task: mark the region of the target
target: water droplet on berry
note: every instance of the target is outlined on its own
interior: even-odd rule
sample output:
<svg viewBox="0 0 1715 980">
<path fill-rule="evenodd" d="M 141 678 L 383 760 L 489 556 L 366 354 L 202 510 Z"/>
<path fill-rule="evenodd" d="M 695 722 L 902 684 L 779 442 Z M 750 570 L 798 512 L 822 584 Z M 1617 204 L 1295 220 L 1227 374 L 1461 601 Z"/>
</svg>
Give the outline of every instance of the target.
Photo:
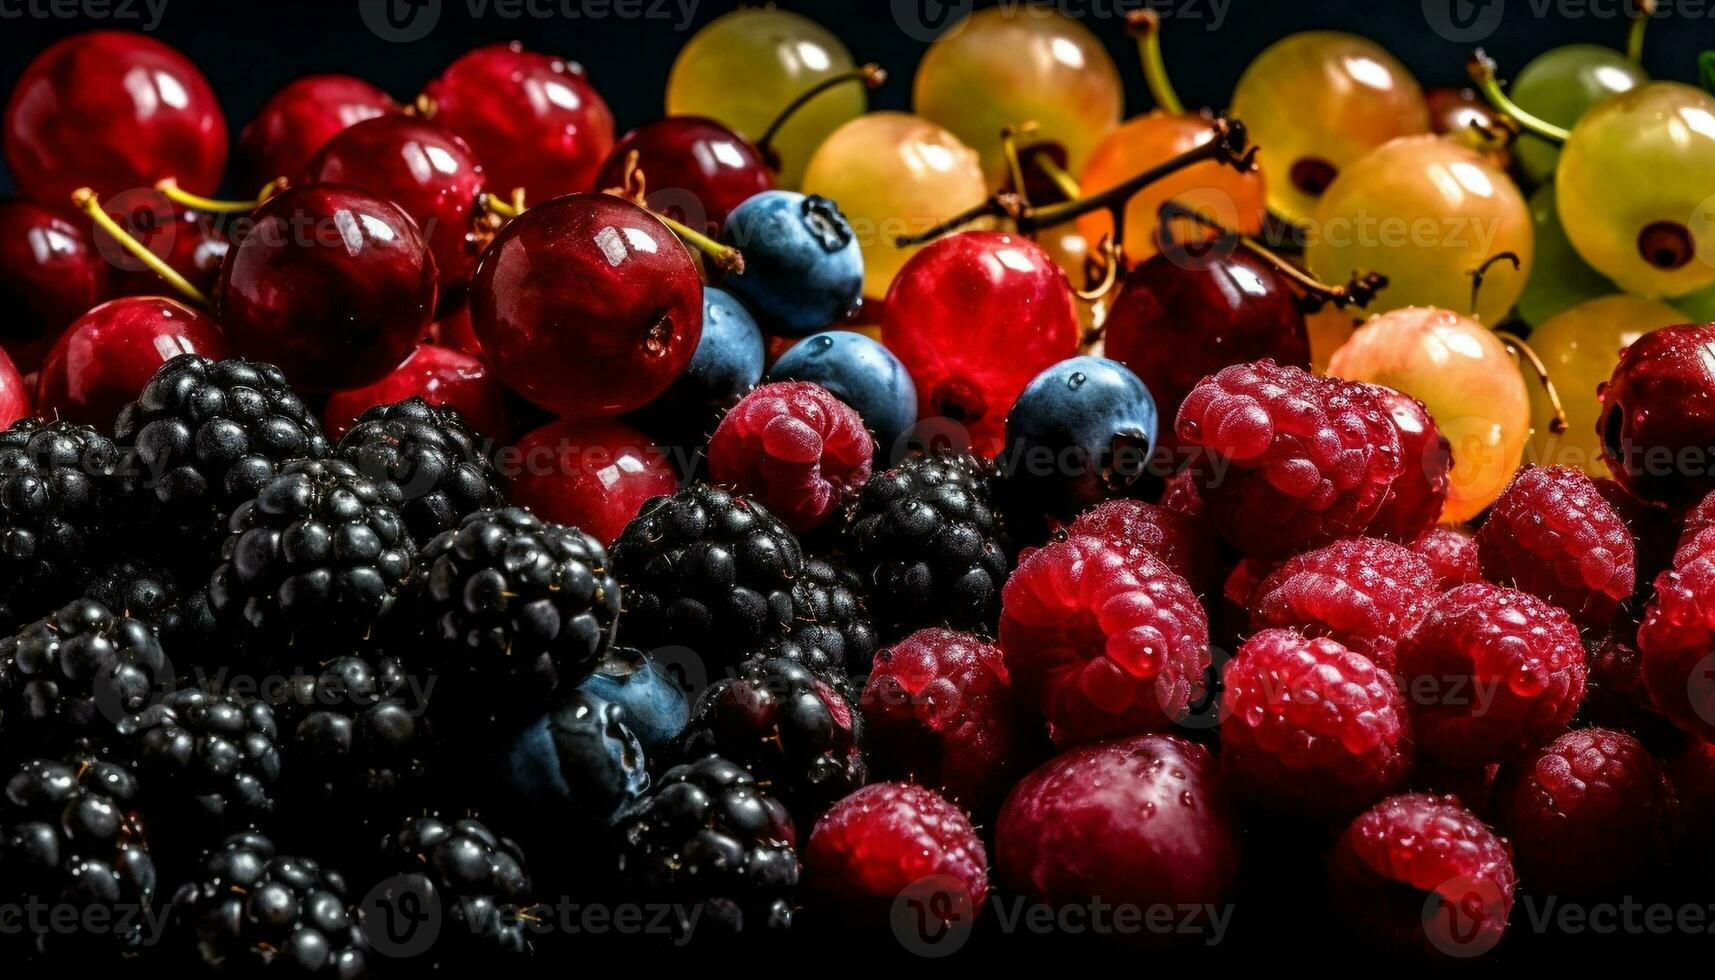
<svg viewBox="0 0 1715 980">
<path fill-rule="evenodd" d="M 650 357 L 658 357 L 666 353 L 669 348 L 669 341 L 673 333 L 673 324 L 670 316 L 662 316 L 651 326 L 644 340 L 644 350 Z"/>
<path fill-rule="evenodd" d="M 1081 372 L 1073 372 L 1067 379 L 1067 387 L 1071 390 L 1077 390 L 1086 382 L 1087 378 L 1085 374 Z"/>
</svg>

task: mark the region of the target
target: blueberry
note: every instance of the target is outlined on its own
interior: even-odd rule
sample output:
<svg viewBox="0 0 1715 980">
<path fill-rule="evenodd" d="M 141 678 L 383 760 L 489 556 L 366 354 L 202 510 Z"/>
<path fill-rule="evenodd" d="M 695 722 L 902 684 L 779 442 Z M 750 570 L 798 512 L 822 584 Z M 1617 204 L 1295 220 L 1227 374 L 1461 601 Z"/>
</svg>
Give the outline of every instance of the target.
<svg viewBox="0 0 1715 980">
<path fill-rule="evenodd" d="M 721 406 L 745 394 L 761 380 L 766 352 L 762 335 L 749 311 L 730 293 L 716 287 L 705 287 L 703 291 L 703 332 L 688 368 L 659 399 L 677 406 Z"/>
<path fill-rule="evenodd" d="M 595 697 L 621 705 L 625 711 L 627 725 L 638 737 L 647 752 L 653 752 L 671 743 L 685 729 L 690 713 L 690 704 L 683 686 L 658 662 L 633 649 L 616 647 L 580 686 L 581 690 Z"/>
<path fill-rule="evenodd" d="M 1102 500 L 1137 489 L 1144 477 L 1157 434 L 1158 417 L 1154 399 L 1142 381 L 1124 365 L 1104 357 L 1082 356 L 1061 361 L 1037 375 L 1018 396 L 1006 420 L 1006 448 L 1002 466 L 1010 489 L 1045 512 L 1066 519 Z"/>
<path fill-rule="evenodd" d="M 804 339 L 782 354 L 768 374 L 771 381 L 796 380 L 817 383 L 858 411 L 886 454 L 917 420 L 917 401 L 913 381 L 900 361 L 886 347 L 867 336 L 851 331 L 828 331 Z"/>
<path fill-rule="evenodd" d="M 731 212 L 721 233 L 720 240 L 741 250 L 746 264 L 743 273 L 722 273 L 721 285 L 742 299 L 766 333 L 802 337 L 825 328 L 841 319 L 861 301 L 864 272 L 861 252 L 850 224 L 831 200 L 778 189 L 751 196 Z"/>
<path fill-rule="evenodd" d="M 648 790 L 649 780 L 642 744 L 626 723 L 625 709 L 620 703 L 604 701 L 581 690 L 572 690 L 563 702 L 523 730 L 511 744 L 503 774 L 508 791 L 539 810 L 542 818 L 609 824 L 622 808 Z"/>
</svg>

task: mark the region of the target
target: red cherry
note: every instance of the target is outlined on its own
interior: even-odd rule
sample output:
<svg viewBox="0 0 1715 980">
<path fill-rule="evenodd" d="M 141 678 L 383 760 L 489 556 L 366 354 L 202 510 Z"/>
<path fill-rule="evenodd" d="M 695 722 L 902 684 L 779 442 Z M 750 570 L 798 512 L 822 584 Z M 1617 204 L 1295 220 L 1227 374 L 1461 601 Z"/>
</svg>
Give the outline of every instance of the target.
<svg viewBox="0 0 1715 980">
<path fill-rule="evenodd" d="M 79 187 L 90 186 L 103 197 L 171 178 L 193 194 L 213 194 L 220 182 L 227 155 L 227 124 L 211 86 L 193 64 L 177 50 L 144 35 L 118 31 L 98 31 L 69 37 L 49 47 L 27 66 L 8 103 L 5 122 L 5 157 L 16 185 L 26 196 L 55 205 L 64 204 Z"/>
<path fill-rule="evenodd" d="M 616 420 L 555 421 L 525 435 L 513 450 L 497 453 L 497 466 L 511 482 L 513 502 L 528 507 L 545 520 L 576 526 L 610 545 L 650 498 L 675 493 L 678 480 L 668 458 L 642 433 Z"/>
<path fill-rule="evenodd" d="M 216 287 L 229 242 L 208 214 L 183 209 L 154 188 L 139 188 L 125 191 L 101 202 L 102 209 L 133 237 L 207 295 Z M 90 236 L 100 253 L 115 269 L 115 294 L 143 296 L 158 295 L 168 288 L 160 277 L 105 231 L 91 226 Z"/>
<path fill-rule="evenodd" d="M 367 386 L 335 392 L 328 399 L 323 416 L 325 430 L 331 440 L 337 440 L 367 409 L 419 396 L 432 405 L 450 407 L 460 412 L 473 430 L 499 444 L 508 441 L 512 432 L 503 387 L 485 363 L 457 350 L 425 342 L 390 374 Z"/>
<path fill-rule="evenodd" d="M 544 408 L 569 417 L 610 416 L 640 408 L 665 390 L 687 367 L 702 333 L 701 283 L 688 251 L 654 215 L 629 201 L 607 194 L 576 194 L 531 208 L 500 231 L 480 257 L 469 293 L 471 319 L 482 348 L 507 386 Z"/>
<path fill-rule="evenodd" d="M 44 362 L 38 382 L 37 404 L 43 414 L 104 427 L 110 426 L 122 407 L 136 397 L 164 362 L 180 354 L 196 353 L 219 361 L 228 355 L 226 339 L 213 319 L 174 300 L 157 296 L 119 298 L 98 306 L 76 321 L 59 339 Z"/>
<path fill-rule="evenodd" d="M 1050 255 L 1029 239 L 1004 232 L 974 231 L 951 235 L 927 245 L 905 264 L 889 289 L 882 317 L 882 341 L 902 361 L 917 385 L 920 417 L 951 419 L 969 429 L 973 451 L 992 456 L 1004 446 L 1004 420 L 1018 394 L 1041 370 L 1076 353 L 1080 328 L 1069 281 Z"/>
<path fill-rule="evenodd" d="M 448 304 L 445 312 L 431 324 L 424 338 L 425 343 L 435 344 L 454 349 L 475 358 L 486 359 L 472 326 L 468 302 L 461 299 Z"/>
<path fill-rule="evenodd" d="M 0 427 L 8 427 L 14 422 L 31 414 L 31 406 L 26 384 L 4 349 L 0 349 Z"/>
<path fill-rule="evenodd" d="M 251 217 L 251 226 L 228 255 L 216 295 L 217 317 L 238 354 L 278 365 L 297 386 L 322 391 L 354 387 L 374 382 L 398 366 L 419 340 L 432 318 L 437 293 L 435 264 L 414 222 L 397 206 L 356 187 L 336 184 L 306 184 L 287 190 L 264 203 Z"/>
<path fill-rule="evenodd" d="M 595 179 L 595 189 L 624 186 L 627 163 L 632 153 L 637 153 L 637 164 L 646 176 L 647 201 L 651 209 L 717 236 L 729 212 L 749 197 L 774 187 L 774 179 L 761 153 L 750 141 L 719 122 L 700 117 L 674 116 L 648 123 L 625 134 L 615 146 Z"/>
<path fill-rule="evenodd" d="M 1199 243 L 1192 252 L 1183 246 L 1168 249 L 1135 266 L 1127 275 L 1104 324 L 1105 354 L 1132 369 L 1148 387 L 1164 420 L 1173 420 L 1184 397 L 1203 378 L 1231 364 L 1273 358 L 1279 363 L 1308 368 L 1310 355 L 1305 317 L 1296 293 L 1272 266 L 1246 249 L 1226 249 L 1200 254 L 1211 246 Z M 1171 425 L 1163 426 L 1163 442 L 1172 443 Z"/>
<path fill-rule="evenodd" d="M 319 149 L 336 134 L 359 122 L 398 111 L 398 105 L 382 90 L 361 79 L 349 75 L 327 74 L 298 78 L 274 94 L 238 136 L 235 165 L 237 187 L 243 192 L 256 192 L 272 180 L 299 175 Z"/>
<path fill-rule="evenodd" d="M 594 189 L 595 174 L 613 147 L 615 126 L 610 109 L 586 78 L 581 65 L 525 49 L 519 42 L 478 47 L 456 60 L 423 91 L 433 106 L 432 119 L 464 138 L 488 168 L 490 185 L 505 198 L 514 187 L 525 187 L 528 201 L 539 203 L 567 194 Z"/>
<path fill-rule="evenodd" d="M 0 310 L 0 345 L 22 371 L 34 370 L 60 333 L 76 319 L 113 293 L 113 270 L 93 246 L 82 223 L 44 207 L 20 200 L 0 200 Z"/>
<path fill-rule="evenodd" d="M 361 122 L 337 134 L 317 152 L 307 167 L 307 179 L 356 185 L 398 205 L 417 223 L 435 258 L 443 291 L 463 287 L 475 263 L 475 250 L 469 239 L 473 211 L 485 185 L 483 168 L 466 142 L 440 125 L 404 115 L 387 115 Z"/>
</svg>

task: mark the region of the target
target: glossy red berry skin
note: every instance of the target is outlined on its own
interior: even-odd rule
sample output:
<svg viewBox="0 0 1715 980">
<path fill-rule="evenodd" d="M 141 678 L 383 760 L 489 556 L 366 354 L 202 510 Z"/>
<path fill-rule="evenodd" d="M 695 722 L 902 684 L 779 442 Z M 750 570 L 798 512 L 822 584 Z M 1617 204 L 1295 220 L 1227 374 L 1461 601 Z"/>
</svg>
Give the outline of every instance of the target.
<svg viewBox="0 0 1715 980">
<path fill-rule="evenodd" d="M 1441 589 L 1446 590 L 1458 585 L 1482 580 L 1479 554 L 1475 537 L 1464 530 L 1450 527 L 1434 527 L 1410 541 L 1409 548 L 1425 558 L 1436 575 Z"/>
<path fill-rule="evenodd" d="M 1650 331 L 1626 348 L 1610 380 L 1598 389 L 1603 408 L 1597 423 L 1605 460 L 1615 480 L 1640 499 L 1686 507 L 1715 488 L 1715 468 L 1708 463 L 1715 448 L 1715 402 L 1708 395 L 1715 387 L 1715 325 L 1685 325 Z"/>
<path fill-rule="evenodd" d="M 370 385 L 331 393 L 323 412 L 323 427 L 330 441 L 337 441 L 367 409 L 420 396 L 431 405 L 456 409 L 474 433 L 502 446 L 510 441 L 511 421 L 503 387 L 486 363 L 459 351 L 427 342 L 418 346 L 396 369 Z"/>
<path fill-rule="evenodd" d="M 950 235 L 928 245 L 911 258 L 892 281 L 882 314 L 882 342 L 900 359 L 916 384 L 920 418 L 950 420 L 968 430 L 972 451 L 992 457 L 1005 445 L 1004 419 L 1021 391 L 1039 372 L 1075 354 L 1080 330 L 1071 287 L 1064 273 L 1045 251 L 1023 236 L 1003 232 L 973 231 Z"/>
<path fill-rule="evenodd" d="M 470 238 L 473 214 L 485 185 L 484 169 L 466 142 L 440 125 L 414 117 L 392 113 L 358 123 L 333 136 L 307 164 L 305 180 L 352 184 L 401 207 L 416 223 L 435 258 L 442 293 L 464 287 L 475 264 L 477 249 Z"/>
<path fill-rule="evenodd" d="M 1376 516 L 1403 469 L 1400 433 L 1373 386 L 1315 376 L 1301 369 L 1264 360 L 1225 368 L 1196 385 L 1180 407 L 1175 430 L 1182 448 L 1204 454 L 1192 463 L 1211 523 L 1231 545 L 1250 557 L 1277 559 L 1336 539 L 1362 534 Z"/>
<path fill-rule="evenodd" d="M 718 235 L 729 212 L 751 196 L 774 187 L 773 176 L 762 155 L 750 141 L 719 122 L 696 116 L 670 116 L 633 129 L 618 140 L 595 178 L 594 190 L 624 187 L 628 159 L 636 152 L 638 166 L 646 176 L 646 194 L 650 207 L 713 236 Z"/>
<path fill-rule="evenodd" d="M 1533 467 L 1522 470 L 1494 503 L 1476 536 L 1485 579 L 1531 593 L 1568 611 L 1584 627 L 1602 627 L 1612 619 L 1620 604 L 1630 598 L 1636 585 L 1635 545 L 1626 524 L 1585 473 L 1563 467 Z"/>
<path fill-rule="evenodd" d="M 1214 759 L 1205 747 L 1172 735 L 1148 734 L 1104 741 L 1078 747 L 1042 765 L 1022 780 L 1006 801 L 995 827 L 995 856 L 998 881 L 1032 900 L 1052 905 L 1087 905 L 1095 898 L 1111 904 L 1129 903 L 1142 907 L 1218 907 L 1230 899 L 1237 878 L 1240 846 L 1236 815 Z M 1166 943 L 1174 937 L 1157 934 L 1150 938 Z M 1198 937 L 1180 935 L 1178 940 L 1196 942 Z"/>
<path fill-rule="evenodd" d="M 897 899 L 915 888 L 942 893 L 941 902 L 956 902 L 958 919 L 968 924 L 986 901 L 988 889 L 987 853 L 965 812 L 929 788 L 907 782 L 882 782 L 864 786 L 833 805 L 816 823 L 804 853 L 806 884 L 820 898 L 877 926 L 887 921 Z"/>
<path fill-rule="evenodd" d="M 708 463 L 710 479 L 759 501 L 794 532 L 803 535 L 823 525 L 857 493 L 870 474 L 876 444 L 857 412 L 816 383 L 789 381 L 766 384 L 754 390 L 726 413 L 708 443 Z"/>
<path fill-rule="evenodd" d="M 31 402 L 26 384 L 4 349 L 0 349 L 0 426 L 9 426 L 19 419 L 31 414 Z"/>
<path fill-rule="evenodd" d="M 243 193 L 253 193 L 280 177 L 292 179 L 301 174 L 317 151 L 339 132 L 362 121 L 399 111 L 399 106 L 386 93 L 362 79 L 350 75 L 322 74 L 297 78 L 274 94 L 238 135 L 235 158 L 235 185 Z"/>
<path fill-rule="evenodd" d="M 1212 532 L 1199 520 L 1163 506 L 1123 498 L 1104 502 L 1080 514 L 1067 528 L 1068 535 L 1089 535 L 1117 540 L 1129 546 L 1149 552 L 1186 580 L 1199 595 L 1212 595 L 1221 587 L 1222 571 L 1218 551 Z"/>
<path fill-rule="evenodd" d="M 525 187 L 528 202 L 534 206 L 567 194 L 595 190 L 595 175 L 613 147 L 615 135 L 613 114 L 576 63 L 527 50 L 518 42 L 480 46 L 457 59 L 423 90 L 433 105 L 432 120 L 464 138 L 487 169 L 490 188 L 505 199 L 514 188 Z"/>
<path fill-rule="evenodd" d="M 1485 583 L 1473 583 L 1443 593 L 1397 649 L 1397 670 L 1406 694 L 1419 747 L 1425 753 L 1454 766 L 1472 766 L 1515 758 L 1563 733 L 1584 697 L 1587 671 L 1586 655 L 1576 627 L 1564 611 L 1531 595 Z"/>
<path fill-rule="evenodd" d="M 1715 742 L 1715 660 L 1710 657 L 1715 648 L 1715 534 L 1708 529 L 1692 530 L 1690 524 L 1670 567 L 1655 578 L 1654 593 L 1647 606 L 1637 636 L 1645 685 L 1661 713 L 1681 729 Z"/>
<path fill-rule="evenodd" d="M 1344 816 L 1370 805 L 1401 786 L 1411 770 L 1413 751 L 1410 725 L 1402 693 L 1389 672 L 1331 638 L 1310 638 L 1289 629 L 1266 629 L 1248 639 L 1223 669 L 1224 716 L 1221 725 L 1221 760 L 1234 790 L 1267 810 L 1320 819 Z"/>
<path fill-rule="evenodd" d="M 112 294 L 114 270 L 94 246 L 82 223 L 47 207 L 17 199 L 0 199 L 0 307 L 7 312 L 0 320 L 0 345 L 21 370 L 33 371 L 60 334 L 71 323 Z"/>
<path fill-rule="evenodd" d="M 1341 836 L 1329 865 L 1330 889 L 1335 906 L 1362 939 L 1401 950 L 1456 957 L 1479 956 L 1497 944 L 1505 930 L 1519 882 L 1505 841 L 1453 797 L 1413 793 L 1389 797 L 1357 817 Z"/>
<path fill-rule="evenodd" d="M 136 397 L 162 364 L 179 354 L 196 353 L 218 361 L 229 355 L 226 339 L 213 318 L 171 299 L 156 297 L 124 297 L 100 305 L 79 319 L 62 335 L 45 360 L 38 379 L 37 405 L 44 414 L 109 430 L 121 408 Z"/>
<path fill-rule="evenodd" d="M 450 305 L 431 325 L 425 337 L 425 342 L 450 348 L 475 358 L 486 360 L 470 319 L 469 308 L 467 302 L 459 301 Z"/>
<path fill-rule="evenodd" d="M 976 635 L 942 628 L 924 628 L 877 653 L 861 701 L 874 768 L 882 774 L 919 781 L 980 814 L 991 813 L 1019 775 L 1030 745 L 1023 712 L 1000 649 Z"/>
<path fill-rule="evenodd" d="M 1310 354 L 1304 315 L 1297 295 L 1273 268 L 1244 248 L 1197 256 L 1179 248 L 1157 254 L 1133 268 L 1127 275 L 1104 322 L 1105 355 L 1126 364 L 1145 382 L 1164 418 L 1172 419 L 1188 392 L 1205 377 L 1231 365 L 1265 358 L 1308 369 Z"/>
<path fill-rule="evenodd" d="M 1409 541 L 1433 527 L 1439 518 L 1447 497 L 1452 464 L 1451 445 L 1441 434 L 1422 402 L 1408 395 L 1378 386 L 1375 390 L 1390 414 L 1400 435 L 1402 467 L 1379 511 L 1369 524 L 1368 533 L 1398 541 Z"/>
<path fill-rule="evenodd" d="M 674 493 L 678 488 L 677 476 L 666 453 L 654 446 L 646 435 L 616 420 L 598 420 L 552 422 L 523 436 L 514 448 L 497 453 L 496 466 L 511 485 L 513 503 L 528 507 L 544 520 L 579 527 L 609 546 L 649 499 Z"/>
<path fill-rule="evenodd" d="M 1288 627 L 1312 636 L 1327 636 L 1371 661 L 1383 671 L 1392 671 L 1398 640 L 1418 624 L 1440 592 L 1439 581 L 1426 560 L 1402 545 L 1376 538 L 1359 538 L 1339 541 L 1291 558 L 1277 567 L 1254 590 L 1249 600 L 1251 630 Z"/>
<path fill-rule="evenodd" d="M 211 216 L 182 208 L 154 188 L 138 188 L 103 198 L 101 207 L 125 231 L 205 294 L 212 294 L 218 283 L 222 265 L 231 245 Z M 174 289 L 111 235 L 90 223 L 89 236 L 102 256 L 114 269 L 114 292 L 119 295 L 152 296 L 171 294 Z"/>
<path fill-rule="evenodd" d="M 216 297 L 216 314 L 236 354 L 278 365 L 296 385 L 314 391 L 329 391 L 366 385 L 387 375 L 405 359 L 431 322 L 437 295 L 437 268 L 416 225 L 399 207 L 357 187 L 336 184 L 304 184 L 269 199 L 254 212 L 250 229 L 234 246 L 225 263 Z"/>
<path fill-rule="evenodd" d="M 1024 558 L 1003 589 L 999 642 L 1016 685 L 1046 720 L 1050 737 L 1060 747 L 1105 736 L 1168 728 L 1187 709 L 1210 661 L 1207 617 L 1187 582 L 1155 557 L 1110 540 L 1079 535 L 1047 545 Z"/>
<path fill-rule="evenodd" d="M 151 187 L 167 177 L 193 193 L 212 195 L 220 184 L 227 157 L 227 123 L 212 88 L 197 68 L 180 52 L 143 34 L 123 31 L 96 31 L 67 37 L 47 48 L 28 65 L 12 90 L 5 117 L 4 148 L 8 169 L 20 193 L 51 206 L 66 206 L 75 190 L 87 186 L 104 196 L 135 188 Z"/>
<path fill-rule="evenodd" d="M 689 253 L 669 229 L 642 207 L 609 194 L 579 194 L 536 205 L 502 229 L 483 253 L 474 274 L 469 299 L 472 324 L 484 352 L 508 387 L 544 408 L 568 417 L 613 416 L 642 407 L 666 389 L 687 367 L 702 334 L 702 284 Z"/>
<path fill-rule="evenodd" d="M 1674 786 L 1662 766 L 1634 736 L 1613 729 L 1588 728 L 1566 733 L 1502 774 L 1498 822 L 1509 833 L 1519 874 L 1533 888 L 1549 894 L 1582 895 L 1604 893 L 1633 881 L 1640 874 L 1670 860 L 1678 832 L 1679 808 Z"/>
</svg>

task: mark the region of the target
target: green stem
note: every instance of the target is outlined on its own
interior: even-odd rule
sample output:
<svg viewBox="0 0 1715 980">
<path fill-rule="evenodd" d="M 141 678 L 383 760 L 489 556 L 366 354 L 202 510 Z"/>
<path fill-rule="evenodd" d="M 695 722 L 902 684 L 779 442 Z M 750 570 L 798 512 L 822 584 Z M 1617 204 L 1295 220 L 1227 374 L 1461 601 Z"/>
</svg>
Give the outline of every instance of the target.
<svg viewBox="0 0 1715 980">
<path fill-rule="evenodd" d="M 1541 119 L 1518 106 L 1502 91 L 1496 74 L 1497 64 L 1481 48 L 1472 53 L 1467 63 L 1469 75 L 1485 98 L 1495 110 L 1527 132 L 1555 143 L 1564 143 L 1570 135 L 1570 131 Z"/>
<path fill-rule="evenodd" d="M 1638 0 L 1637 11 L 1629 26 L 1626 45 L 1626 55 L 1629 60 L 1641 66 L 1644 47 L 1645 30 L 1657 11 L 1656 0 Z"/>
<path fill-rule="evenodd" d="M 830 76 L 817 83 L 788 103 L 772 121 L 754 145 L 773 169 L 779 170 L 779 157 L 772 144 L 785 124 L 801 109 L 819 95 L 833 88 L 855 81 L 861 82 L 866 88 L 873 91 L 887 80 L 887 71 L 877 64 L 869 63 L 849 71 Z"/>
<path fill-rule="evenodd" d="M 1168 75 L 1162 53 L 1160 37 L 1161 22 L 1159 16 L 1151 9 L 1143 8 L 1128 15 L 1128 29 L 1137 40 L 1141 61 L 1149 91 L 1160 109 L 1169 114 L 1176 115 L 1185 114 L 1185 106 L 1178 96 Z"/>
<path fill-rule="evenodd" d="M 92 188 L 79 188 L 72 196 L 72 206 L 88 215 L 95 224 L 112 237 L 126 250 L 185 297 L 206 309 L 212 306 L 210 299 L 160 257 L 152 252 L 121 226 L 102 208 L 98 197 Z"/>
</svg>

